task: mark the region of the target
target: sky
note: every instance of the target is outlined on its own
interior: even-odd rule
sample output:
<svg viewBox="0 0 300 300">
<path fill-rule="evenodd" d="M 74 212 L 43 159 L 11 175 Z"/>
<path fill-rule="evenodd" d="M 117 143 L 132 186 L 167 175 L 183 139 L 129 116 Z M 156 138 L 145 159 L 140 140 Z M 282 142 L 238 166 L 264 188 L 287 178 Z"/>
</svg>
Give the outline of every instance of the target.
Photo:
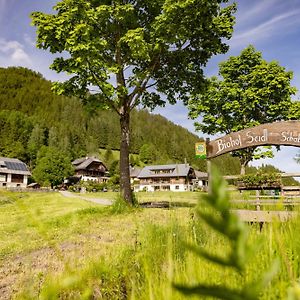
<svg viewBox="0 0 300 300">
<path fill-rule="evenodd" d="M 289 71 L 294 71 L 294 78 L 291 84 L 300 90 L 300 0 L 236 0 L 238 6 L 233 36 L 228 42 L 230 49 L 226 54 L 216 56 L 210 59 L 205 69 L 206 76 L 213 76 L 218 74 L 218 64 L 231 56 L 239 55 L 241 51 L 250 44 L 254 45 L 256 49 L 262 53 L 264 59 L 268 61 L 275 60 Z M 0 0 L 0 56 L 0 67 L 17 66 L 23 66 L 39 72 L 47 79 L 54 81 L 64 80 L 65 76 L 48 69 L 54 57 L 49 52 L 35 48 L 35 41 L 36 37 L 35 28 L 30 25 L 31 21 L 29 16 L 32 11 L 50 12 L 56 1 L 52 0 Z M 273 159 L 258 160 L 251 165 L 271 164 L 286 172 L 300 172 L 300 165 L 295 162 L 294 158 L 300 152 L 300 148 L 284 146 L 276 153 Z M 186 128 L 200 137 L 204 135 L 194 130 L 193 120 L 188 119 L 188 109 L 179 103 L 173 106 L 169 105 L 163 108 L 158 108 L 153 112 L 163 115 L 171 121 Z M 300 91 L 293 99 L 300 100 Z"/>
</svg>

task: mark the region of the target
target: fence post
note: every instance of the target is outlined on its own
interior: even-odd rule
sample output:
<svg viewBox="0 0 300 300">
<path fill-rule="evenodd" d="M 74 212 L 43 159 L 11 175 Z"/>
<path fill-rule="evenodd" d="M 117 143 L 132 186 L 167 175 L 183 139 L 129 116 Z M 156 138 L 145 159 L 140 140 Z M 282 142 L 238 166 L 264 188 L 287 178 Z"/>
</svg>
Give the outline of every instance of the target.
<svg viewBox="0 0 300 300">
<path fill-rule="evenodd" d="M 259 211 L 260 211 L 260 196 L 259 198 L 260 194 L 260 191 L 258 190 L 256 190 L 256 210 Z"/>
</svg>

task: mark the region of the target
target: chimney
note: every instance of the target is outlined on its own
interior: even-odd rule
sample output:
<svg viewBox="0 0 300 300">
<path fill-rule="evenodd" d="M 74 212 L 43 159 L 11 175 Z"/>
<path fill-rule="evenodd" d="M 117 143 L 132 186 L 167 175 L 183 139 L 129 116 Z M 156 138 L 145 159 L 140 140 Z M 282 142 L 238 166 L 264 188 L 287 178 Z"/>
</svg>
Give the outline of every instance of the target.
<svg viewBox="0 0 300 300">
<path fill-rule="evenodd" d="M 187 160 L 188 159 L 184 158 L 185 167 L 187 167 Z"/>
</svg>

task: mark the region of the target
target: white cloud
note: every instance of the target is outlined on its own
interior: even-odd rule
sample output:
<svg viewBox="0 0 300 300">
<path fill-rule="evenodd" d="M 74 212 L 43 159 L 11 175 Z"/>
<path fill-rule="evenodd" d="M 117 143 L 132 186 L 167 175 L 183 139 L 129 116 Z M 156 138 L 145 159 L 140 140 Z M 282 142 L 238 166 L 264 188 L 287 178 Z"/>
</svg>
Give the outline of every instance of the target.
<svg viewBox="0 0 300 300">
<path fill-rule="evenodd" d="M 238 2 L 237 17 L 237 21 L 239 25 L 246 25 L 249 21 L 249 23 L 253 23 L 253 21 L 258 19 L 260 17 L 264 17 L 268 14 L 272 14 L 280 5 L 282 0 L 271 0 L 273 1 L 265 0 L 259 0 L 261 1 L 248 2 L 246 8 L 245 6 L 246 4 L 239 4 Z M 242 6 L 240 11 L 240 5 L 243 5 L 243 9 Z"/>
<path fill-rule="evenodd" d="M 30 65 L 31 61 L 28 54 L 25 52 L 24 47 L 22 44 L 17 41 L 8 41 L 0 38 L 0 54 L 7 56 L 7 58 L 10 62 L 11 64 L 26 65 Z"/>
<path fill-rule="evenodd" d="M 300 23 L 300 9 L 295 9 L 297 10 L 292 10 L 276 15 L 271 16 L 268 20 L 261 23 L 253 27 L 253 22 L 251 27 L 247 29 L 241 30 L 235 35 L 233 37 L 230 41 L 231 47 L 237 47 L 241 46 L 245 44 L 254 43 L 270 36 L 281 34 L 285 30 L 294 26 Z M 253 20 L 257 20 L 260 16 L 259 11 L 265 12 L 262 10 L 262 6 L 259 7 L 251 11 L 245 16 L 241 17 L 241 21 L 248 19 L 252 16 Z M 243 28 L 243 23 L 240 23 L 240 28 Z M 255 19 L 254 14 L 257 13 L 257 17 Z"/>
</svg>

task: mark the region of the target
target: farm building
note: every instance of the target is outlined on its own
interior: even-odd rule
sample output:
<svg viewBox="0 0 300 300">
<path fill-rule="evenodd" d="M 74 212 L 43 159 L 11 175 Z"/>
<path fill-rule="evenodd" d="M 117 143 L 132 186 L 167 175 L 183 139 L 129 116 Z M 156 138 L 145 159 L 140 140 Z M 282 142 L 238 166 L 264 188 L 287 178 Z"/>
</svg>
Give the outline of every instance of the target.
<svg viewBox="0 0 300 300">
<path fill-rule="evenodd" d="M 0 187 L 15 188 L 15 187 L 26 188 L 28 181 L 28 177 L 32 175 L 31 174 L 28 169 L 27 165 L 18 159 L 12 158 L 0 157 Z"/>
<path fill-rule="evenodd" d="M 157 165 L 147 166 L 142 169 L 139 173 L 136 178 L 139 180 L 139 184 L 135 185 L 134 188 L 135 191 L 184 191 L 193 190 L 193 179 L 196 179 L 195 172 L 193 168 L 187 164 L 172 164 L 168 165 Z"/>
<path fill-rule="evenodd" d="M 135 184 L 139 182 L 138 176 L 140 173 L 142 169 L 143 168 L 135 167 L 130 167 L 130 180 L 131 184 Z"/>
<path fill-rule="evenodd" d="M 202 190 L 206 190 L 208 186 L 208 173 L 195 170 L 195 174 L 196 178 L 192 180 L 194 181 L 193 182 L 194 188 L 197 188 Z"/>
<path fill-rule="evenodd" d="M 104 164 L 103 162 L 96 158 L 92 157 L 84 157 L 74 160 L 72 163 L 75 169 L 75 176 L 80 177 L 82 181 L 87 181 L 106 182 L 108 178 L 107 179 L 106 173 L 107 175 L 107 168 Z"/>
</svg>

